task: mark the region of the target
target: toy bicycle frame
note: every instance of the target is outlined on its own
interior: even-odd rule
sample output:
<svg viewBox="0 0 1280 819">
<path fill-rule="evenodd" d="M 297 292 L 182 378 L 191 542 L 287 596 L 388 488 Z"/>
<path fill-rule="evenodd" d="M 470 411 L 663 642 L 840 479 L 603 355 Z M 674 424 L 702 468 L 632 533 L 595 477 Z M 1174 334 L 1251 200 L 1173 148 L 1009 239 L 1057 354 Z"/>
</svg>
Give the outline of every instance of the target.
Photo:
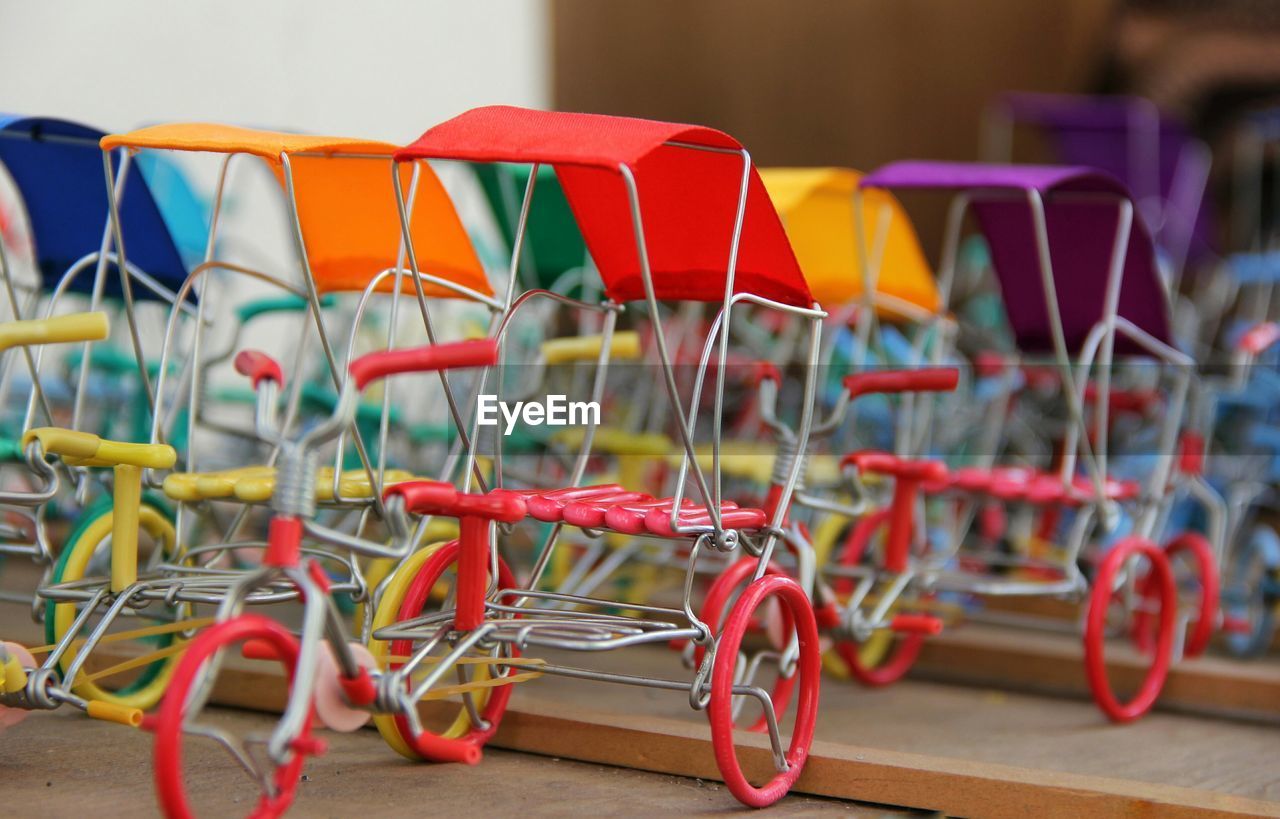
<svg viewBox="0 0 1280 819">
<path fill-rule="evenodd" d="M 329 419 L 290 441 L 281 434 L 276 406 L 281 375 L 278 365 L 267 357 L 241 354 L 236 367 L 254 379 L 258 397 L 255 425 L 259 435 L 280 445 L 279 484 L 271 500 L 272 515 L 263 562 L 259 569 L 240 574 L 222 595 L 215 620 L 223 624 L 235 620 L 263 589 L 272 590 L 284 583 L 294 588 L 304 607 L 300 643 L 287 706 L 267 745 L 271 758 L 281 764 L 290 753 L 316 749 L 298 747 L 297 741 L 307 730 L 311 717 L 322 639 L 331 647 L 349 698 L 373 711 L 377 698 L 373 681 L 350 647 L 344 620 L 333 601 L 331 582 L 313 561 L 304 562 L 303 536 L 334 537 L 313 521 L 316 510 L 314 452 L 325 442 L 339 437 L 352 421 L 360 390 L 371 380 L 394 372 L 492 364 L 495 354 L 492 344 L 464 342 L 452 347 L 431 347 L 371 354 L 353 362 L 349 370 L 355 376 L 344 380 L 337 406 Z M 390 495 L 387 505 L 392 544 L 385 546 L 353 537 L 341 537 L 341 544 L 354 553 L 375 558 L 401 559 L 417 544 L 400 499 Z M 190 702 L 204 703 L 223 656 L 217 654 Z M 248 767 L 253 768 L 224 735 L 210 733 Z M 403 688 L 404 675 L 389 674 L 387 684 Z"/>
</svg>

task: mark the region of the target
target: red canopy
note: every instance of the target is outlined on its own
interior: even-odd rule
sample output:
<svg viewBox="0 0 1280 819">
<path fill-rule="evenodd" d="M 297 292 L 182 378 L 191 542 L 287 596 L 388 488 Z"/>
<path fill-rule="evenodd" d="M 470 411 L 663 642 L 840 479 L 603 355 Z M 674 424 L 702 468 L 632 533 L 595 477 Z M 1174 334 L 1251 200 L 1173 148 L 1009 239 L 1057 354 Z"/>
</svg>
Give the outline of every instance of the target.
<svg viewBox="0 0 1280 819">
<path fill-rule="evenodd" d="M 541 111 L 502 106 L 476 108 L 434 127 L 395 154 L 397 160 L 436 159 L 553 164 L 610 297 L 620 302 L 644 299 L 626 189 L 619 167 L 628 166 L 635 177 L 655 294 L 661 300 L 722 301 L 742 173 L 741 144 L 715 129 L 622 117 Z M 811 306 L 812 299 L 777 214 L 755 169 L 751 167 L 734 292 L 748 292 L 794 306 Z M 687 145 L 726 149 L 733 152 L 698 150 Z"/>
</svg>

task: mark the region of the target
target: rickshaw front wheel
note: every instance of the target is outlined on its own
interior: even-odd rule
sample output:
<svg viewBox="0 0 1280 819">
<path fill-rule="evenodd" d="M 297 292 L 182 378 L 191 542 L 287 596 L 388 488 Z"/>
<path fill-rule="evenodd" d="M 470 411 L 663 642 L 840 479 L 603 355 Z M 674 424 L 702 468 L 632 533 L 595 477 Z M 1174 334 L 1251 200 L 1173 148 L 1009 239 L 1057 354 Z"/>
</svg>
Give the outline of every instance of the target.
<svg viewBox="0 0 1280 819">
<path fill-rule="evenodd" d="M 270 655 L 283 664 L 291 689 L 297 668 L 299 648 L 297 639 L 280 623 L 258 614 L 243 614 L 207 627 L 190 642 L 177 665 L 154 722 L 154 777 L 161 809 L 169 817 L 189 817 L 194 814 L 186 792 L 186 774 L 184 767 L 185 727 L 195 712 L 204 708 L 212 683 L 206 676 L 217 669 L 211 663 L 219 653 L 239 644 L 261 642 L 271 646 Z M 287 762 L 275 765 L 271 775 L 274 793 L 262 792 L 252 814 L 255 818 L 281 816 L 294 800 L 307 754 L 319 751 L 311 738 L 312 716 L 309 712 Z"/>
<path fill-rule="evenodd" d="M 1196 621 L 1186 640 L 1183 651 L 1184 656 L 1195 657 L 1203 653 L 1214 635 L 1219 608 L 1220 586 L 1220 575 L 1212 547 L 1203 535 L 1193 532 L 1183 532 L 1164 546 L 1175 580 L 1175 587 L 1181 590 L 1184 580 L 1195 586 Z M 1154 617 L 1148 609 L 1135 613 L 1133 635 L 1135 643 L 1144 653 L 1149 653 L 1155 645 L 1157 624 Z M 1138 584 L 1144 598 L 1157 598 L 1159 593 L 1159 581 L 1153 574 L 1149 574 Z M 1186 555 L 1192 565 L 1190 576 L 1181 577 L 1174 567 L 1180 565 L 1176 558 Z M 1148 607 L 1159 602 L 1153 599 Z"/>
<path fill-rule="evenodd" d="M 791 578 L 778 575 L 767 575 L 751 583 L 741 594 L 731 610 L 717 641 L 711 679 L 708 709 L 713 748 L 720 773 L 731 793 L 743 804 L 753 807 L 767 807 L 785 796 L 801 773 L 809 754 L 813 739 L 818 707 L 821 658 L 816 621 L 812 606 L 801 587 Z M 776 771 L 760 786 L 752 785 L 742 770 L 734 740 L 733 703 L 739 653 L 744 636 L 759 607 L 772 596 L 787 608 L 798 637 L 799 653 L 796 672 L 798 696 L 790 743 L 785 753 L 786 770 Z M 757 760 L 767 755 L 759 753 Z"/>
<path fill-rule="evenodd" d="M 1094 578 L 1087 611 L 1084 638 L 1084 660 L 1087 679 L 1094 700 L 1110 720 L 1121 723 L 1134 721 L 1151 709 L 1162 690 L 1170 666 L 1176 621 L 1177 595 L 1172 569 L 1164 551 L 1150 541 L 1139 537 L 1128 537 L 1118 542 L 1105 554 Z M 1129 610 L 1129 603 L 1134 602 L 1144 609 L 1143 616 L 1153 616 L 1155 632 L 1148 666 L 1135 692 L 1126 700 L 1121 700 L 1114 691 L 1108 672 L 1105 652 L 1108 633 L 1108 616 L 1115 601 L 1121 603 L 1131 625 L 1135 612 Z M 1127 595 L 1126 587 L 1134 578 L 1122 578 L 1120 573 L 1131 560 L 1136 564 L 1138 558 L 1147 561 L 1152 593 Z M 1116 584 L 1119 579 L 1126 581 L 1119 588 Z"/>
<path fill-rule="evenodd" d="M 700 618 L 710 629 L 713 635 L 719 632 L 734 595 L 750 578 L 758 566 L 758 559 L 745 557 L 724 570 L 713 582 L 705 596 Z M 784 645 L 774 645 L 779 650 L 785 648 L 785 642 L 794 628 L 786 607 L 776 605 L 765 609 L 749 626 L 750 630 L 763 632 L 773 639 L 784 641 Z M 776 719 L 780 720 L 790 701 L 796 683 L 796 675 L 784 676 L 780 674 L 770 692 Z M 706 653 L 705 646 L 696 645 L 694 649 L 694 666 L 701 666 Z M 767 731 L 767 718 L 763 715 L 748 729 L 755 732 Z M 784 576 L 784 572 L 776 564 L 770 563 L 766 569 L 766 576 Z"/>
</svg>

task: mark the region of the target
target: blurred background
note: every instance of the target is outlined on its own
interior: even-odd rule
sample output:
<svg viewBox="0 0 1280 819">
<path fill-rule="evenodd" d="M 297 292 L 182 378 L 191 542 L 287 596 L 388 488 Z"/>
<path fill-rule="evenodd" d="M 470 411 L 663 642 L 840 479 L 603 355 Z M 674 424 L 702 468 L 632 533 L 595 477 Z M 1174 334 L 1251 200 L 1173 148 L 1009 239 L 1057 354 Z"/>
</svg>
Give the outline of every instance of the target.
<svg viewBox="0 0 1280 819">
<path fill-rule="evenodd" d="M 1007 90 L 1139 94 L 1187 124 L 1215 150 L 1215 195 L 1224 198 L 1232 130 L 1242 109 L 1269 99 L 1280 82 L 1280 3 L 1257 0 L 1078 0 L 1050 3 L 1015 0 L 870 0 L 839 4 L 821 0 L 651 0 L 634 3 L 558 0 L 375 2 L 351 6 L 287 0 L 171 3 L 154 0 L 47 3 L 0 0 L 0 67 L 7 79 L 0 110 L 74 118 L 111 131 L 164 120 L 191 119 L 406 141 L 434 123 L 475 105 L 501 103 L 690 121 L 725 129 L 747 144 L 760 165 L 844 165 L 865 170 L 902 157 L 972 159 L 981 155 L 982 113 L 997 94 Z M 920 215 L 926 248 L 933 250 L 937 216 Z"/>
</svg>

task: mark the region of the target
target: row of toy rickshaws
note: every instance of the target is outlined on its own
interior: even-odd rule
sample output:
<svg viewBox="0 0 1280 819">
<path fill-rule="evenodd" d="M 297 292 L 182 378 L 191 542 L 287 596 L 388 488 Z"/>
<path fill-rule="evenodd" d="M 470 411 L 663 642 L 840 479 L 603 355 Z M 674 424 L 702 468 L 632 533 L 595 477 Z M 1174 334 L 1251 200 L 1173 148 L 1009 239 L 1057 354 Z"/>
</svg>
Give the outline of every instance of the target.
<svg viewBox="0 0 1280 819">
<path fill-rule="evenodd" d="M 1010 153 L 1015 131 L 1035 128 L 1064 165 L 898 161 L 866 174 L 839 168 L 759 169 L 736 139 L 710 128 L 625 118 L 487 106 L 438 124 L 407 145 L 182 122 L 111 135 L 64 119 L 0 118 L 4 305 L 1 594 L 19 616 L 5 619 L 0 726 L 64 705 L 153 734 L 156 795 L 167 815 L 193 814 L 188 777 L 227 769 L 223 794 L 252 793 L 253 814 L 280 814 L 294 801 L 307 757 L 324 752 L 323 728 L 350 732 L 372 720 L 389 746 L 409 759 L 477 763 L 520 682 L 557 677 L 668 691 L 708 715 L 717 768 L 733 795 L 749 806 L 771 805 L 797 781 L 813 742 L 821 685 L 888 685 L 907 674 L 929 636 L 968 620 L 1080 634 L 1089 689 L 1107 719 L 1130 722 L 1153 707 L 1172 664 L 1208 651 L 1263 655 L 1271 644 L 1280 573 L 1274 494 L 1280 458 L 1274 281 L 1280 266 L 1260 227 L 1236 256 L 1216 252 L 1203 146 L 1140 101 L 1020 96 L 1000 101 L 988 142 Z M 275 665 L 289 684 L 279 719 L 245 733 L 218 715 L 220 683 Z M 899 195 L 945 216 L 933 269 Z M 765 733 L 771 755 L 740 760 L 745 729 Z M 1280 133 L 1262 116 L 1250 132 L 1260 158 Z"/>
</svg>

